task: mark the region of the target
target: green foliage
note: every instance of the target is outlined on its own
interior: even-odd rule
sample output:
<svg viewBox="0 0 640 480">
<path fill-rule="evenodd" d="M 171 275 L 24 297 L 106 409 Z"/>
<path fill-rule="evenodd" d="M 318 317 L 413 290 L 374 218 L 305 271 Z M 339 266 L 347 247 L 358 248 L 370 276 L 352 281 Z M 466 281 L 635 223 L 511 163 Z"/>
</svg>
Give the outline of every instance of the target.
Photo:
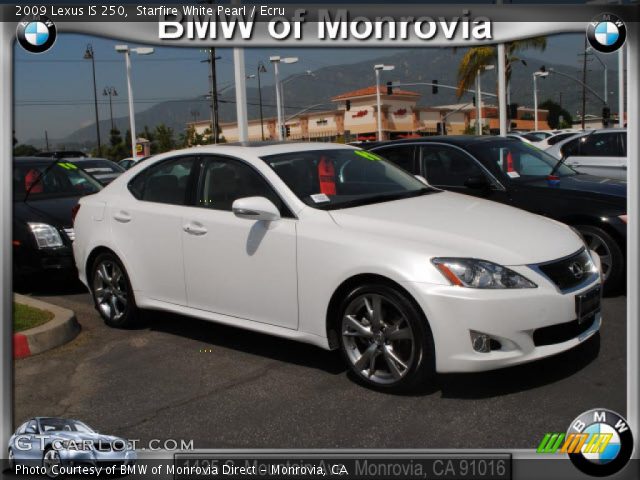
<svg viewBox="0 0 640 480">
<path fill-rule="evenodd" d="M 163 123 L 160 124 L 155 127 L 155 139 L 154 143 L 158 154 L 159 153 L 170 151 L 175 148 L 174 132 L 172 128 L 168 127 Z"/>
<path fill-rule="evenodd" d="M 31 145 L 19 144 L 14 147 L 13 155 L 17 157 L 22 156 L 29 156 L 33 155 L 38 152 L 40 150 Z"/>
<path fill-rule="evenodd" d="M 557 103 L 550 99 L 549 99 L 539 105 L 539 108 L 548 110 L 547 122 L 552 129 L 563 128 L 570 128 L 572 125 L 572 118 L 571 114 Z"/>
</svg>

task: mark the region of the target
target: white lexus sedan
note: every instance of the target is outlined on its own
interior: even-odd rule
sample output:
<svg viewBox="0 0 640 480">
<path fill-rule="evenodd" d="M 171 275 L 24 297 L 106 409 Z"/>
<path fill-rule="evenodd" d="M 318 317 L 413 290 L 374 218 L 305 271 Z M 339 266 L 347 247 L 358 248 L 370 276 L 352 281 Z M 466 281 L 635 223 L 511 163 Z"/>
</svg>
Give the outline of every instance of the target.
<svg viewBox="0 0 640 480">
<path fill-rule="evenodd" d="M 309 143 L 267 144 L 199 147 L 158 155 L 128 171 L 99 193 L 82 198 L 76 211 L 74 253 L 81 280 L 90 288 L 96 308 L 109 326 L 126 328 L 135 322 L 140 309 L 163 310 L 305 342 L 327 349 L 341 349 L 349 366 L 363 382 L 387 390 L 407 389 L 428 382 L 435 372 L 463 372 L 489 370 L 536 360 L 570 349 L 596 333 L 601 326 L 599 261 L 574 231 L 560 223 L 504 205 L 436 189 L 372 153 L 344 145 Z"/>
</svg>

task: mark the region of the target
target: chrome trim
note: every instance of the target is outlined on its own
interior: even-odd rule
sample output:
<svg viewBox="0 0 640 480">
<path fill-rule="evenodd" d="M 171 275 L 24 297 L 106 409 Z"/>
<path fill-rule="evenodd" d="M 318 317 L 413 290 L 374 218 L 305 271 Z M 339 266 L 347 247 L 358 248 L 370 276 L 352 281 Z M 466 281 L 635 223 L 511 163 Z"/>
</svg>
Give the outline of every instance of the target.
<svg viewBox="0 0 640 480">
<path fill-rule="evenodd" d="M 75 233 L 74 228 L 63 228 L 63 230 L 66 235 L 71 242 L 73 242 L 75 239 Z"/>
</svg>

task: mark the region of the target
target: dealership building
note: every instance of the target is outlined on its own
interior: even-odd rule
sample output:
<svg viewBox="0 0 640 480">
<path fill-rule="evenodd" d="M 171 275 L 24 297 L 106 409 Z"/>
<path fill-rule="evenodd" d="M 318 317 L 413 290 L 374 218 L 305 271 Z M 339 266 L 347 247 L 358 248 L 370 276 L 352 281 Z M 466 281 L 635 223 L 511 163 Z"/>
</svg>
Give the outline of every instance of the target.
<svg viewBox="0 0 640 480">
<path fill-rule="evenodd" d="M 295 116 L 286 121 L 287 139 L 296 140 L 325 141 L 368 141 L 377 139 L 377 118 L 378 114 L 375 85 L 338 95 L 331 99 L 336 105 L 335 110 L 309 111 Z M 444 127 L 449 135 L 462 134 L 476 126 L 476 106 L 470 103 L 435 106 L 418 106 L 420 93 L 395 88 L 390 95 L 385 86 L 380 86 L 382 131 L 384 139 L 410 138 L 441 133 Z M 248 131 L 249 140 L 261 140 L 263 136 L 265 140 L 277 139 L 277 118 L 264 118 L 262 122 L 258 119 L 249 120 Z M 494 133 L 499 133 L 499 112 L 496 106 L 483 103 L 480 121 L 485 128 Z M 518 107 L 517 118 L 510 119 L 511 128 L 519 130 L 534 130 L 534 112 L 532 108 Z M 239 137 L 237 123 L 220 123 L 221 134 L 227 142 L 237 141 Z M 194 129 L 197 134 L 207 134 L 211 126 L 210 119 L 186 124 Z M 538 129 L 549 129 L 547 122 L 548 111 L 538 109 Z"/>
</svg>

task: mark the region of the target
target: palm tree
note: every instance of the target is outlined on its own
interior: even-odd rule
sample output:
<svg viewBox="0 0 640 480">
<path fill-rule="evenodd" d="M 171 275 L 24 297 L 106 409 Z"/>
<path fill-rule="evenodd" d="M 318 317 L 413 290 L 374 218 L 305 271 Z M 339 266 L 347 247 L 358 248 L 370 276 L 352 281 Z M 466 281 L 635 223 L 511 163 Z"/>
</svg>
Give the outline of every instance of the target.
<svg viewBox="0 0 640 480">
<path fill-rule="evenodd" d="M 497 62 L 497 52 L 498 50 L 496 46 L 483 46 L 470 48 L 461 59 L 458 69 L 458 76 L 457 95 L 459 99 L 463 95 L 465 91 L 473 87 L 477 75 L 481 68 L 491 64 Z M 534 38 L 514 41 L 505 44 L 505 49 L 506 61 L 505 59 L 507 85 L 509 84 L 513 65 L 519 62 L 526 64 L 522 59 L 517 56 L 518 52 L 529 49 L 536 49 L 542 51 L 546 49 L 546 37 L 536 37 Z"/>
</svg>

